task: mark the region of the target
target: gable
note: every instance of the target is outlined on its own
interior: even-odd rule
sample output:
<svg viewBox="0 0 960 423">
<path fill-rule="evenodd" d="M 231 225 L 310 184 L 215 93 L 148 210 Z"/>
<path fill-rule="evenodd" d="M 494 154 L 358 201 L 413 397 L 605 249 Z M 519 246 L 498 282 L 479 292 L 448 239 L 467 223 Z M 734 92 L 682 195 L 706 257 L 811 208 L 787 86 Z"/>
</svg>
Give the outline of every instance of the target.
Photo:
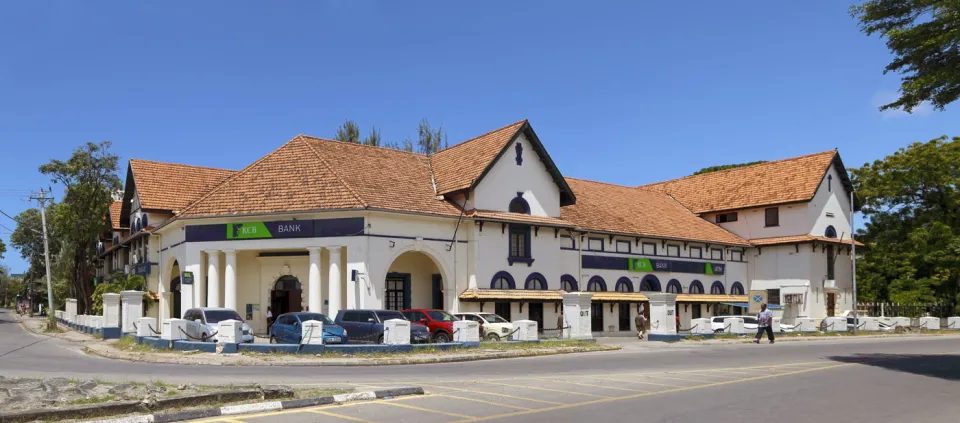
<svg viewBox="0 0 960 423">
<path fill-rule="evenodd" d="M 473 204 L 476 209 L 507 212 L 511 201 L 518 196 L 522 197 L 529 207 L 532 216 L 544 216 L 559 217 L 561 200 L 559 188 L 553 179 L 547 167 L 535 152 L 531 141 L 521 131 L 505 147 L 502 154 L 491 164 L 473 190 Z"/>
</svg>

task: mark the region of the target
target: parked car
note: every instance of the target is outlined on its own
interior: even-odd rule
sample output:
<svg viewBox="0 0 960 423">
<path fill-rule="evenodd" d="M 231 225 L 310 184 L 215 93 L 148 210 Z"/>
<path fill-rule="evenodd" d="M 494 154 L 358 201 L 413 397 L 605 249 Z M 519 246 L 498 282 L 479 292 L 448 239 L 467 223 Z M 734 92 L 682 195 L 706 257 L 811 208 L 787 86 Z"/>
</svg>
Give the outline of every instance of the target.
<svg viewBox="0 0 960 423">
<path fill-rule="evenodd" d="M 456 314 L 459 319 L 477 321 L 480 325 L 480 331 L 482 338 L 488 341 L 498 341 L 509 336 L 513 332 L 514 328 L 510 322 L 498 315 L 493 313 L 460 313 Z"/>
<path fill-rule="evenodd" d="M 325 315 L 319 313 L 301 312 L 284 313 L 277 318 L 270 329 L 270 343 L 299 344 L 302 342 L 302 324 L 307 321 L 314 320 L 322 323 L 323 337 L 324 344 L 339 344 L 346 343 L 348 339 L 347 331 L 343 328 L 337 325 Z"/>
<path fill-rule="evenodd" d="M 431 309 L 408 309 L 400 312 L 411 322 L 417 322 L 426 326 L 430 332 L 432 342 L 437 343 L 443 343 L 450 342 L 453 338 L 453 322 L 461 319 L 443 310 Z"/>
<path fill-rule="evenodd" d="M 384 339 L 384 322 L 391 319 L 409 320 L 401 312 L 390 310 L 340 310 L 333 322 L 348 331 L 348 342 L 353 343 L 371 343 L 382 344 Z M 430 339 L 430 333 L 426 326 L 418 323 L 411 322 L 411 343 L 428 343 Z"/>
<path fill-rule="evenodd" d="M 738 315 L 736 316 L 715 316 L 711 318 L 711 327 L 715 333 L 723 332 L 726 326 L 724 321 L 728 318 L 742 318 L 744 322 L 744 329 L 747 331 L 757 331 L 759 324 L 757 317 L 754 316 Z M 780 323 L 780 332 L 792 332 L 794 327 Z"/>
<path fill-rule="evenodd" d="M 195 308 L 185 311 L 183 319 L 188 321 L 187 328 L 187 333 L 192 337 L 209 341 L 217 342 L 218 338 L 219 322 L 226 320 L 236 320 L 242 322 L 242 343 L 252 343 L 254 339 L 249 326 L 245 323 L 241 316 L 234 310 L 226 308 Z"/>
</svg>

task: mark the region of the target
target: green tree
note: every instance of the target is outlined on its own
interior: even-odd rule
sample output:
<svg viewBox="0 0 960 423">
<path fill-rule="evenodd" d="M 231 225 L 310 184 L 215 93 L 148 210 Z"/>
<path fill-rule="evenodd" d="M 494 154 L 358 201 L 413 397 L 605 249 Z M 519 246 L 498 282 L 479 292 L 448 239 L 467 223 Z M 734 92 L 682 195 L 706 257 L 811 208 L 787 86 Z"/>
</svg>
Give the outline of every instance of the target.
<svg viewBox="0 0 960 423">
<path fill-rule="evenodd" d="M 0 259 L 2 259 L 4 258 L 4 254 L 6 251 L 6 246 L 2 239 L 0 239 Z"/>
<path fill-rule="evenodd" d="M 338 127 L 335 139 L 343 142 L 360 143 L 360 133 L 359 126 L 353 121 L 348 119 L 339 127 Z"/>
<path fill-rule="evenodd" d="M 886 43 L 894 58 L 885 68 L 884 73 L 895 72 L 902 74 L 900 97 L 894 102 L 881 106 L 880 110 L 901 109 L 910 112 L 924 101 L 928 101 L 936 108 L 941 110 L 960 96 L 960 3 L 956 0 L 869 0 L 851 7 L 851 14 L 858 20 L 861 31 L 868 35 L 880 34 L 881 38 L 886 38 Z"/>
<path fill-rule="evenodd" d="M 371 131 L 370 135 L 362 141 L 362 144 L 372 146 L 381 146 L 381 138 L 379 130 L 375 126 Z"/>
<path fill-rule="evenodd" d="M 101 283 L 93 291 L 91 308 L 92 314 L 97 315 L 102 314 L 103 310 L 103 294 L 108 293 L 117 293 L 128 290 L 146 290 L 146 282 L 144 277 L 136 275 L 130 275 L 114 274 L 108 283 Z M 149 301 L 147 294 L 144 294 L 144 302 Z"/>
<path fill-rule="evenodd" d="M 44 244 L 42 232 L 42 223 L 40 213 L 37 209 L 27 209 L 14 217 L 18 224 L 10 238 L 11 244 L 19 251 L 22 258 L 29 263 L 29 267 L 25 275 L 26 280 L 39 280 L 44 278 L 45 270 Z M 52 233 L 51 219 L 55 216 L 56 204 L 47 205 L 46 213 L 48 218 L 49 243 L 52 266 L 60 250 L 59 238 Z"/>
<path fill-rule="evenodd" d="M 40 172 L 51 177 L 52 181 L 63 185 L 65 194 L 52 215 L 52 227 L 63 247 L 61 257 L 68 257 L 73 261 L 68 273 L 72 293 L 78 300 L 78 313 L 90 310 L 93 287 L 92 283 L 96 244 L 103 229 L 103 218 L 113 200 L 112 193 L 120 189 L 122 185 L 118 175 L 118 157 L 108 151 L 112 143 L 104 141 L 98 144 L 88 143 L 75 150 L 67 161 L 54 160 L 40 167 Z"/>
<path fill-rule="evenodd" d="M 698 175 L 708 173 L 729 169 L 747 166 L 763 163 L 767 161 L 755 161 L 753 162 L 744 163 L 738 164 L 733 164 L 713 166 L 700 169 L 700 170 L 695 172 L 694 175 Z"/>
<path fill-rule="evenodd" d="M 448 147 L 448 140 L 446 134 L 441 126 L 435 129 L 433 129 L 427 119 L 422 119 L 418 127 L 418 138 L 416 145 L 418 152 L 422 154 L 431 155 L 439 151 Z M 405 141 L 405 145 L 412 145 L 412 143 L 406 144 L 409 141 Z"/>
<path fill-rule="evenodd" d="M 865 229 L 859 231 L 859 240 L 868 245 L 862 260 L 858 261 L 858 295 L 866 301 L 881 301 L 958 304 L 960 289 L 960 185 L 960 137 L 941 137 L 925 143 L 918 142 L 901 149 L 894 154 L 852 170 L 852 181 L 862 202 L 862 211 L 866 219 Z"/>
</svg>

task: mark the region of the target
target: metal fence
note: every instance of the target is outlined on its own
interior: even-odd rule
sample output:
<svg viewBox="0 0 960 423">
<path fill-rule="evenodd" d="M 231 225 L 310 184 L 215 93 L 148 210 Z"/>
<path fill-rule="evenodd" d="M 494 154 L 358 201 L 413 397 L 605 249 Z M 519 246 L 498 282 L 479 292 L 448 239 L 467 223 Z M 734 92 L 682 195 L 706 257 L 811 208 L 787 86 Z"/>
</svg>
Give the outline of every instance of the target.
<svg viewBox="0 0 960 423">
<path fill-rule="evenodd" d="M 914 318 L 928 316 L 944 318 L 956 315 L 956 306 L 952 304 L 936 303 L 938 304 L 919 304 L 897 303 L 858 303 L 857 309 L 859 315 L 879 317 L 879 316 L 894 317 L 909 317 Z"/>
</svg>

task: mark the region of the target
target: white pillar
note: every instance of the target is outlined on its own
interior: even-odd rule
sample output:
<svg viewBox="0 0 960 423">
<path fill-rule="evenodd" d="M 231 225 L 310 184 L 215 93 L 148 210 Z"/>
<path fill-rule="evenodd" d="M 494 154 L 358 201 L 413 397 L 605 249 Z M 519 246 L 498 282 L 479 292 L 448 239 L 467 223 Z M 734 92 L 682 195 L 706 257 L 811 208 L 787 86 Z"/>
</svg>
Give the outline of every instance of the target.
<svg viewBox="0 0 960 423">
<path fill-rule="evenodd" d="M 676 319 L 676 298 L 677 294 L 649 292 L 643 293 L 648 297 L 650 310 L 650 334 L 677 334 Z"/>
<path fill-rule="evenodd" d="M 593 294 L 592 292 L 572 292 L 563 294 L 563 301 L 562 305 L 564 314 L 564 326 L 569 328 L 563 331 L 564 338 L 581 339 L 592 339 L 591 324 L 591 305 Z"/>
<path fill-rule="evenodd" d="M 120 327 L 120 317 L 121 311 L 120 298 L 120 294 L 112 293 L 105 293 L 103 296 L 103 327 Z"/>
<path fill-rule="evenodd" d="M 237 310 L 237 291 L 236 268 L 236 250 L 226 250 L 226 264 L 224 274 L 225 278 L 224 295 L 224 306 L 229 309 Z"/>
<path fill-rule="evenodd" d="M 314 247 L 308 248 L 309 254 L 308 303 L 308 308 L 310 312 L 318 313 L 322 313 L 322 299 L 321 276 L 321 257 L 320 248 Z"/>
<path fill-rule="evenodd" d="M 219 262 L 219 250 L 206 250 L 208 257 L 207 284 L 208 288 L 207 307 L 221 307 L 220 299 Z"/>
<path fill-rule="evenodd" d="M 207 294 L 206 272 L 206 268 L 203 264 L 203 260 L 202 259 L 203 255 L 201 252 L 200 256 L 200 260 L 197 262 L 193 289 L 195 297 L 193 304 L 193 307 L 206 307 L 207 302 L 206 298 Z"/>
<path fill-rule="evenodd" d="M 341 273 L 340 269 L 341 261 L 341 248 L 337 246 L 335 247 L 328 247 L 329 255 L 329 301 L 328 314 L 335 317 L 341 308 Z"/>
<path fill-rule="evenodd" d="M 143 291 L 123 291 L 120 293 L 121 299 L 121 316 L 122 314 L 121 329 L 122 332 L 137 332 L 134 325 L 143 315 Z"/>
</svg>

